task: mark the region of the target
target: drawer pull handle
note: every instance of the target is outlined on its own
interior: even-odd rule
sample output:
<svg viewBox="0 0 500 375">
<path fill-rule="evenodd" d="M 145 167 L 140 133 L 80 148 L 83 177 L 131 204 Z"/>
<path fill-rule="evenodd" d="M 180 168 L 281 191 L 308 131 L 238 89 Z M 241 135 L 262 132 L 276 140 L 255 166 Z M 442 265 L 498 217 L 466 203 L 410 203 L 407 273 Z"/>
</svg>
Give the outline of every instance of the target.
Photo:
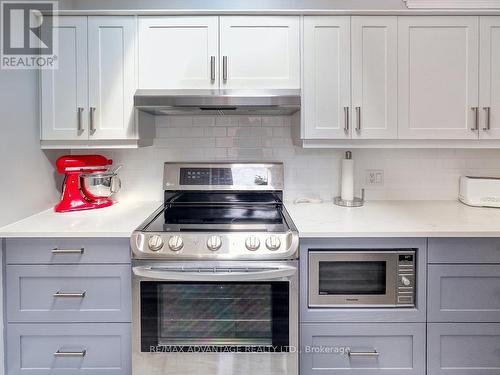
<svg viewBox="0 0 500 375">
<path fill-rule="evenodd" d="M 59 350 L 54 353 L 53 355 L 56 357 L 85 357 L 86 353 L 86 351 L 85 349 L 81 351 L 74 351 L 76 352 L 70 351 L 63 351 Z"/>
<path fill-rule="evenodd" d="M 60 298 L 84 298 L 86 295 L 86 291 L 79 293 L 64 293 L 59 291 L 55 293 L 54 292 L 53 297 Z"/>
<path fill-rule="evenodd" d="M 373 351 L 367 352 L 363 352 L 349 351 L 348 353 L 349 357 L 377 357 L 381 354 L 374 350 Z"/>
<path fill-rule="evenodd" d="M 61 249 L 55 248 L 51 250 L 52 254 L 80 254 L 80 255 L 84 254 L 84 248 L 76 249 Z"/>
</svg>

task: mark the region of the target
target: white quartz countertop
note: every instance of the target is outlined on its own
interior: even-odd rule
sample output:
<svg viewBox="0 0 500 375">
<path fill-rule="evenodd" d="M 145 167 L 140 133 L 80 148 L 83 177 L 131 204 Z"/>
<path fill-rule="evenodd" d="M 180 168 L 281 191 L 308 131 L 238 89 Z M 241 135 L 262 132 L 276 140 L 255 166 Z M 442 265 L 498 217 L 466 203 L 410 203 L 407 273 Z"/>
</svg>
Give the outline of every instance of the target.
<svg viewBox="0 0 500 375">
<path fill-rule="evenodd" d="M 308 203 L 296 204 L 286 201 L 286 207 L 302 238 L 351 237 L 500 237 L 500 209 L 468 207 L 456 201 L 372 201 L 359 208 L 345 208 L 336 206 L 331 202 L 316 204 Z M 50 209 L 4 227 L 0 228 L 0 238 L 25 237 L 129 237 L 136 228 L 161 205 L 161 202 L 120 202 L 113 206 L 102 209 L 59 214 Z"/>
<path fill-rule="evenodd" d="M 57 213 L 52 209 L 44 211 L 4 227 L 0 228 L 0 238 L 10 238 L 21 237 L 21 238 L 58 237 L 130 237 L 131 233 L 149 216 L 158 208 L 161 206 L 162 202 L 119 202 L 112 206 L 105 208 L 93 210 L 63 213 Z"/>
<path fill-rule="evenodd" d="M 336 206 L 331 202 L 295 204 L 291 202 L 286 202 L 286 208 L 299 231 L 301 238 L 350 237 L 500 237 L 500 209 L 469 207 L 457 201 L 372 201 L 359 208 L 347 208 Z"/>
</svg>

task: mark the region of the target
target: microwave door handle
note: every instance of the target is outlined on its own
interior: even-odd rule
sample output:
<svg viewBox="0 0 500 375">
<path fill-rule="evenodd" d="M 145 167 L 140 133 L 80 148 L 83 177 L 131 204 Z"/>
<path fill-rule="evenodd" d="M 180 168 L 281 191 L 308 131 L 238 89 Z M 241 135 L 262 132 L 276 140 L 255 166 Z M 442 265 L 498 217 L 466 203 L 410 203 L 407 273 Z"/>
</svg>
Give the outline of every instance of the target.
<svg viewBox="0 0 500 375">
<path fill-rule="evenodd" d="M 133 268 L 134 275 L 144 278 L 156 280 L 175 281 L 262 281 L 267 280 L 280 279 L 292 276 L 297 273 L 297 268 L 292 266 L 282 266 L 274 268 L 254 270 L 249 269 L 245 271 L 225 271 L 221 272 L 216 270 L 212 271 L 207 271 L 207 269 L 201 269 L 198 271 L 185 271 L 181 269 L 172 269 L 157 267 L 138 266 Z"/>
</svg>

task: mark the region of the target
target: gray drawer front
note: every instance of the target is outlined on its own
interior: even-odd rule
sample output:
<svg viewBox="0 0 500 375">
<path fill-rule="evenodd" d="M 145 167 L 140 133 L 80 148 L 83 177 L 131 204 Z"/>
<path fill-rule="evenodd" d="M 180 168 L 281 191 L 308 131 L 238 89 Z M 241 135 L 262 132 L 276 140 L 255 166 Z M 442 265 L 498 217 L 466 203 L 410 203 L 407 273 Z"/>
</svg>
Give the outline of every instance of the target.
<svg viewBox="0 0 500 375">
<path fill-rule="evenodd" d="M 460 265 L 429 265 L 428 274 L 428 322 L 500 322 L 500 265 Z"/>
<path fill-rule="evenodd" d="M 88 324 L 9 324 L 7 328 L 7 375 L 131 375 L 131 329 L 130 324 Z M 81 357 L 57 357 L 53 354 L 58 351 L 71 352 L 80 352 L 85 350 L 85 355 Z"/>
<path fill-rule="evenodd" d="M 429 263 L 500 263 L 500 238 L 428 238 L 429 258 Z"/>
<path fill-rule="evenodd" d="M 425 323 L 398 323 L 390 324 L 386 323 L 368 324 L 323 324 L 310 323 L 301 325 L 302 349 L 301 364 L 301 375 L 330 374 L 369 375 L 421 375 L 425 374 Z M 379 353 L 379 357 L 369 356 L 349 356 L 348 352 L 356 353 L 365 352 L 372 352 L 375 350 Z"/>
<path fill-rule="evenodd" d="M 428 325 L 428 342 L 427 346 L 428 368 L 428 375 L 496 375 L 500 374 L 500 324 L 467 324 L 435 323 Z"/>
<path fill-rule="evenodd" d="M 131 322 L 131 270 L 129 265 L 7 265 L 6 275 L 7 321 L 12 322 Z M 74 296 L 67 296 L 67 292 L 77 294 L 85 292 L 84 297 Z M 56 292 L 65 293 L 65 297 L 54 297 Z"/>
<path fill-rule="evenodd" d="M 49 264 L 94 263 L 119 263 L 130 264 L 130 250 L 129 239 L 89 238 L 84 238 L 80 239 L 74 238 L 42 238 L 38 239 L 6 239 L 6 264 Z M 83 248 L 83 253 L 75 252 Z M 59 250 L 59 253 L 52 251 L 55 249 Z M 71 250 L 65 253 L 64 250 Z"/>
</svg>

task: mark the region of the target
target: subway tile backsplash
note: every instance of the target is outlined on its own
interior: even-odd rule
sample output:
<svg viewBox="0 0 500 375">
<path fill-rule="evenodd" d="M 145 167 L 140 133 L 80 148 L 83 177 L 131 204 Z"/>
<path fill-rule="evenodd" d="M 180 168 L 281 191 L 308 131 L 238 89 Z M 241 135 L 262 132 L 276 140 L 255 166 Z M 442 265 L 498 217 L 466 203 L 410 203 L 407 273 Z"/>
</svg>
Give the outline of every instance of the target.
<svg viewBox="0 0 500 375">
<path fill-rule="evenodd" d="M 156 120 L 157 136 L 152 147 L 130 150 L 101 150 L 103 154 L 113 158 L 115 163 L 125 165 L 120 172 L 123 187 L 118 197 L 145 200 L 162 200 L 162 189 L 163 161 L 211 161 L 215 160 L 250 161 L 282 161 L 285 165 L 285 199 L 291 200 L 301 197 L 310 197 L 330 200 L 339 193 L 340 161 L 345 150 L 305 149 L 292 145 L 290 117 L 261 116 L 194 116 L 158 116 Z M 355 163 L 356 189 L 365 188 L 367 200 L 452 200 L 457 198 L 459 176 L 464 174 L 500 176 L 500 150 L 400 149 L 353 149 Z M 366 170 L 384 170 L 383 186 L 367 185 Z M 82 152 L 76 149 L 74 153 Z"/>
</svg>

